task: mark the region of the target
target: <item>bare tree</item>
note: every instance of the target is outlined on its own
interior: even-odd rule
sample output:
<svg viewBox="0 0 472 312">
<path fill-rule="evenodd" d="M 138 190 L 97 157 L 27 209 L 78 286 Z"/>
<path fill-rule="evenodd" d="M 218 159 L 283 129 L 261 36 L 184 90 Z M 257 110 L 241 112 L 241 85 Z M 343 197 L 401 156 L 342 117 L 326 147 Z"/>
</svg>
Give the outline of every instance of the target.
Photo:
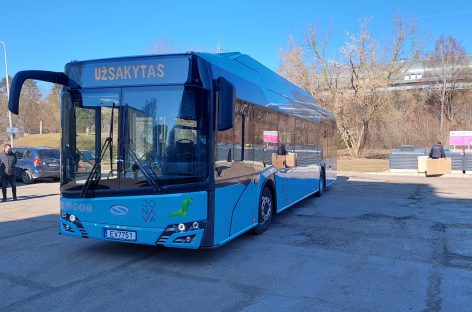
<svg viewBox="0 0 472 312">
<path fill-rule="evenodd" d="M 39 89 L 35 80 L 26 80 L 22 88 L 20 100 L 20 105 L 25 113 L 18 116 L 14 116 L 15 122 L 23 133 L 31 134 L 34 133 L 39 133 L 39 125 L 41 118 L 42 107 L 40 105 L 42 95 L 40 89 Z"/>
<path fill-rule="evenodd" d="M 8 137 L 5 130 L 9 126 L 8 121 L 8 103 L 7 105 L 8 100 L 6 90 L 6 80 L 4 77 L 0 82 L 0 144 L 7 140 Z M 11 83 L 12 79 L 10 76 L 10 81 Z"/>
<path fill-rule="evenodd" d="M 8 120 L 7 98 L 6 93 L 0 93 L 0 144 L 7 140 L 8 137 L 5 130 L 9 126 L 8 121 Z"/>
<path fill-rule="evenodd" d="M 387 38 L 387 45 L 386 43 L 383 59 L 387 64 L 388 79 L 392 79 L 394 75 L 398 75 L 404 73 L 412 62 L 419 60 L 425 47 L 425 43 L 427 42 L 427 38 L 423 35 L 418 34 L 416 30 L 416 24 L 414 20 L 407 22 L 398 14 L 394 16 L 392 23 L 392 31 L 390 37 Z"/>
<path fill-rule="evenodd" d="M 454 117 L 453 122 L 454 122 L 452 126 L 454 130 L 461 129 L 472 129 L 472 89 L 463 89 L 461 90 L 456 90 L 453 96 L 452 105 L 454 109 L 453 114 Z M 471 81 L 469 77 L 469 82 Z"/>
<path fill-rule="evenodd" d="M 160 40 L 153 41 L 150 45 L 146 50 L 146 53 L 151 54 L 160 54 L 167 53 L 176 52 L 176 49 L 173 43 L 166 39 L 158 39 Z"/>
<path fill-rule="evenodd" d="M 447 39 L 442 36 L 436 41 L 434 51 L 428 55 L 425 61 L 425 67 L 429 68 L 430 72 L 429 76 L 431 83 L 430 89 L 432 94 L 439 104 L 440 110 L 440 128 L 443 129 L 444 125 L 444 119 L 447 118 L 450 122 L 453 112 L 452 103 L 452 95 L 458 83 L 465 77 L 467 66 L 464 49 L 454 37 L 450 36 Z"/>
<path fill-rule="evenodd" d="M 341 51 L 343 55 L 346 66 L 348 81 L 345 81 L 343 88 L 343 98 L 334 109 L 340 124 L 342 126 L 341 135 L 345 143 L 351 151 L 351 155 L 358 157 L 361 156 L 368 139 L 371 122 L 377 115 L 385 102 L 382 98 L 387 94 L 383 91 L 388 85 L 388 71 L 379 63 L 377 42 L 371 36 L 367 28 L 367 24 L 362 24 L 359 35 L 351 35 L 349 40 L 345 44 Z"/>
<path fill-rule="evenodd" d="M 54 84 L 50 92 L 46 98 L 42 101 L 41 105 L 43 108 L 42 112 L 45 112 L 41 116 L 43 123 L 43 131 L 47 133 L 48 132 L 56 133 L 60 132 L 60 104 L 61 86 L 57 84 Z"/>
<path fill-rule="evenodd" d="M 334 112 L 337 118 L 338 130 L 343 141 L 352 156 L 361 157 L 368 141 L 372 122 L 377 119 L 387 110 L 389 92 L 386 92 L 391 76 L 403 70 L 404 62 L 399 61 L 404 57 L 411 56 L 411 51 L 416 51 L 416 46 L 413 41 L 414 29 L 410 24 L 402 22 L 400 18 L 396 16 L 394 24 L 393 38 L 382 49 L 367 28 L 369 23 L 365 21 L 360 24 L 360 31 L 356 34 L 348 34 L 348 39 L 340 50 L 341 55 L 336 58 L 329 58 L 327 53 L 331 37 L 331 31 L 323 36 L 315 26 L 310 29 L 306 38 L 306 48 L 296 44 L 291 41 L 288 49 L 282 52 L 282 60 L 280 68 L 281 74 L 300 86 L 316 97 L 321 104 Z"/>
<path fill-rule="evenodd" d="M 279 72 L 290 81 L 304 89 L 309 93 L 314 96 L 317 90 L 316 83 L 313 79 L 318 74 L 313 69 L 314 63 L 310 64 L 307 64 L 304 59 L 304 49 L 294 41 L 291 36 L 289 39 L 289 46 L 287 50 L 281 50 L 281 60 L 279 67 Z"/>
</svg>

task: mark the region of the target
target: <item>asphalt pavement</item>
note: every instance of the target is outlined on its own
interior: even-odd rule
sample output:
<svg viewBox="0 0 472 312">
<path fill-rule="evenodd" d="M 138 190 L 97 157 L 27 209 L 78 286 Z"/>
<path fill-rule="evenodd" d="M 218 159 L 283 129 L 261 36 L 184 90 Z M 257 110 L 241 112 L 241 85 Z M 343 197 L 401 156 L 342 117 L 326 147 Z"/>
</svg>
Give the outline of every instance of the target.
<svg viewBox="0 0 472 312">
<path fill-rule="evenodd" d="M 178 250 L 58 236 L 58 183 L 39 183 L 18 187 L 19 201 L 0 203 L 0 311 L 282 311 L 472 311 L 472 179 L 369 175 L 359 173 L 343 177 L 320 198 L 306 199 L 277 217 L 268 231 L 260 235 L 246 234 L 217 250 Z"/>
</svg>

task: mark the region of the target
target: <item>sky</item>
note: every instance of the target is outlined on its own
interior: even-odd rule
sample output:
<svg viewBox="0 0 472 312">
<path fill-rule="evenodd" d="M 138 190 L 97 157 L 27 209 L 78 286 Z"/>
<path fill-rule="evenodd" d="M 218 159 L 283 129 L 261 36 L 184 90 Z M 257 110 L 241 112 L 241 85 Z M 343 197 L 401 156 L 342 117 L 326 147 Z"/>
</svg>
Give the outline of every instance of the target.
<svg viewBox="0 0 472 312">
<path fill-rule="evenodd" d="M 359 21 L 368 18 L 371 22 L 370 28 L 375 36 L 385 39 L 391 30 L 391 20 L 395 14 L 400 14 L 408 20 L 415 19 L 419 31 L 431 38 L 429 49 L 433 46 L 434 40 L 441 35 L 456 37 L 468 53 L 472 53 L 472 0 L 451 1 L 437 0 L 421 1 L 417 0 L 363 1 L 314 1 L 303 0 L 279 1 L 275 0 L 229 1 L 214 1 L 202 0 L 194 1 L 88 0 L 74 1 L 0 0 L 0 40 L 5 42 L 8 54 L 8 69 L 10 77 L 20 70 L 37 69 L 42 70 L 63 71 L 65 64 L 70 61 L 145 54 L 153 42 L 161 40 L 169 42 L 178 51 L 215 51 L 218 43 L 225 52 L 236 51 L 248 54 L 271 69 L 277 70 L 280 62 L 280 50 L 286 47 L 290 34 L 297 40 L 302 40 L 309 27 L 313 24 L 326 31 L 333 29 L 332 45 L 334 54 L 346 39 L 346 33 L 358 30 Z M 2 48 L 0 44 L 0 78 L 5 76 Z"/>
</svg>

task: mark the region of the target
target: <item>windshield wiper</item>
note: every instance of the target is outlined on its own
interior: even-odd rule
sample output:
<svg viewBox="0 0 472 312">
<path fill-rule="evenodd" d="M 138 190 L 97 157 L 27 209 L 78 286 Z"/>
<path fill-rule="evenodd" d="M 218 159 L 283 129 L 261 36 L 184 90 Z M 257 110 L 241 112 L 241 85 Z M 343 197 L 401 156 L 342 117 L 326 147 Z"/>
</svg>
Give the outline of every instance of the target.
<svg viewBox="0 0 472 312">
<path fill-rule="evenodd" d="M 101 167 L 101 162 L 108 148 L 110 148 L 110 163 L 112 167 L 112 160 L 113 130 L 113 120 L 114 116 L 115 104 L 113 103 L 111 114 L 110 130 L 109 135 L 105 140 L 104 144 L 103 144 L 101 149 L 102 153 L 96 160 L 94 165 L 91 170 L 89 176 L 88 176 L 81 193 L 80 197 L 85 197 L 88 193 L 91 186 L 95 187 L 101 177 L 101 172 L 97 169 Z"/>
<path fill-rule="evenodd" d="M 153 186 L 154 189 L 158 194 L 161 190 L 161 188 L 157 182 L 157 177 L 153 172 L 148 170 L 148 169 L 141 161 L 134 150 L 133 150 L 129 141 L 130 140 L 123 140 L 125 145 L 128 149 L 130 155 L 134 162 L 142 172 L 147 181 Z"/>
<path fill-rule="evenodd" d="M 123 136 L 120 140 L 120 146 L 128 149 L 130 155 L 134 162 L 138 167 L 141 171 L 148 182 L 154 189 L 158 194 L 161 190 L 161 188 L 157 182 L 157 177 L 154 173 L 149 171 L 147 167 L 143 165 L 143 164 L 131 146 L 130 142 L 128 125 L 127 118 L 128 109 L 128 105 L 126 105 L 121 109 L 123 109 L 120 114 L 122 134 Z"/>
</svg>

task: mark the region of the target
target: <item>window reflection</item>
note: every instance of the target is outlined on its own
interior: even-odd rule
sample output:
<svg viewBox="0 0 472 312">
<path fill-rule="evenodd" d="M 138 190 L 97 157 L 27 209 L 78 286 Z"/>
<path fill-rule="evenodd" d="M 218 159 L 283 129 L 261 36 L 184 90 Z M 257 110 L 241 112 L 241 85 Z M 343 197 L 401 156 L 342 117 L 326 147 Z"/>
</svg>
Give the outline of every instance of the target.
<svg viewBox="0 0 472 312">
<path fill-rule="evenodd" d="M 137 87 L 111 91 L 107 90 L 85 91 L 82 97 L 75 97 L 73 105 L 64 105 L 64 114 L 71 117 L 64 118 L 65 122 L 63 135 L 64 139 L 64 170 L 68 173 L 63 181 L 67 188 L 79 191 L 85 182 L 95 162 L 102 153 L 108 139 L 112 142 L 107 148 L 99 168 L 100 176 L 96 189 L 113 189 L 148 186 L 157 181 L 160 185 L 199 182 L 204 181 L 208 175 L 208 105 L 209 97 L 207 91 L 196 88 L 187 88 L 181 87 Z M 79 163 L 85 167 L 78 170 Z M 95 155 L 95 159 L 90 159 L 90 155 Z"/>
</svg>

